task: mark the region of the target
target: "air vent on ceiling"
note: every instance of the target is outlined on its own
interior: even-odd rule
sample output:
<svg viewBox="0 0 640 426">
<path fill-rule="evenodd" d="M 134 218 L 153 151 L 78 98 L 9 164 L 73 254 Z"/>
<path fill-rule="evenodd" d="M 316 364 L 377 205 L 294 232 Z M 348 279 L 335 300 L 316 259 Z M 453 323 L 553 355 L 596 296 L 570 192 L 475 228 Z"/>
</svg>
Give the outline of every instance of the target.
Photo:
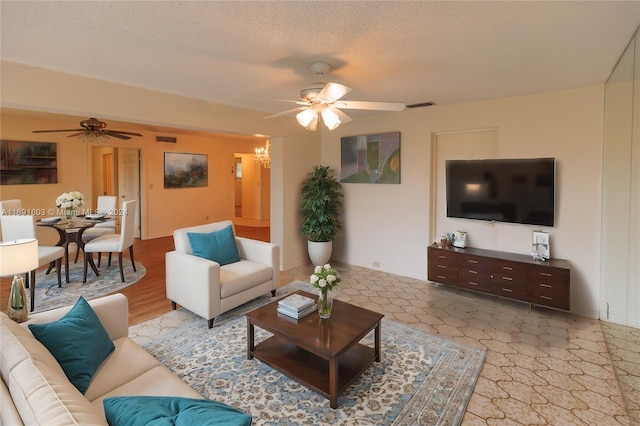
<svg viewBox="0 0 640 426">
<path fill-rule="evenodd" d="M 177 143 L 177 139 L 176 137 L 164 136 L 156 136 L 156 142 L 162 142 L 173 143 Z"/>
<path fill-rule="evenodd" d="M 412 104 L 410 105 L 406 105 L 407 108 L 418 108 L 422 107 L 433 106 L 437 104 L 434 102 L 428 101 L 430 102 L 425 102 Z"/>
</svg>

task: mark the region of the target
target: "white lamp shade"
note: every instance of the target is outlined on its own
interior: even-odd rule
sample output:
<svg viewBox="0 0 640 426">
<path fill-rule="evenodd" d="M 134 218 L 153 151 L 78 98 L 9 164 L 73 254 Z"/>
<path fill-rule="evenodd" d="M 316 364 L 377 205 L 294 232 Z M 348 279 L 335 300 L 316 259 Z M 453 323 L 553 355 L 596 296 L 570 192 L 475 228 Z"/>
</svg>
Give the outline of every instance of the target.
<svg viewBox="0 0 640 426">
<path fill-rule="evenodd" d="M 315 131 L 317 127 L 318 115 L 316 111 L 312 109 L 306 109 L 296 115 L 296 118 L 300 125 L 311 131 Z"/>
<path fill-rule="evenodd" d="M 333 109 L 333 107 L 328 107 L 324 109 L 323 108 L 322 113 L 321 112 L 324 123 L 329 130 L 333 130 L 339 126 L 341 122 L 337 114 Z"/>
<path fill-rule="evenodd" d="M 9 276 L 28 272 L 37 269 L 39 265 L 38 248 L 38 241 L 35 239 L 19 239 L 12 241 L 8 241 L 0 243 L 0 276 Z"/>
</svg>

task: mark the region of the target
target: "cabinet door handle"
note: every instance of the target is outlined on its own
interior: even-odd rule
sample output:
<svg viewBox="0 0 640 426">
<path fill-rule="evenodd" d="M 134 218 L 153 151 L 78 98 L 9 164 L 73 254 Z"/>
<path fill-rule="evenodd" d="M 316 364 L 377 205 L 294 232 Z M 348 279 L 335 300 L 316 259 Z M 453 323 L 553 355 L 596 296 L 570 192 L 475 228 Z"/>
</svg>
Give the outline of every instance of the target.
<svg viewBox="0 0 640 426">
<path fill-rule="evenodd" d="M 547 284 L 542 284 L 541 282 L 540 286 L 543 287 L 548 288 L 552 288 L 552 286 Z"/>
<path fill-rule="evenodd" d="M 469 284 L 472 285 L 476 286 L 479 285 L 475 282 L 471 282 L 470 280 Z"/>
<path fill-rule="evenodd" d="M 444 255 L 439 255 L 438 257 L 442 259 L 446 259 L 448 257 Z"/>
<path fill-rule="evenodd" d="M 513 269 L 512 267 L 504 266 L 503 265 L 502 269 L 511 271 Z"/>
<path fill-rule="evenodd" d="M 551 277 L 552 275 L 552 274 L 544 272 L 540 272 L 540 275 L 548 277 Z"/>
<path fill-rule="evenodd" d="M 502 277 L 503 281 L 504 280 L 512 281 L 514 279 L 510 277 Z"/>
<path fill-rule="evenodd" d="M 541 299 L 549 300 L 553 300 L 552 299 L 551 297 L 544 296 L 540 296 Z"/>
<path fill-rule="evenodd" d="M 477 271 L 473 270 L 469 270 L 469 273 L 473 274 L 477 274 Z"/>
<path fill-rule="evenodd" d="M 446 279 L 446 277 L 444 276 L 436 276 L 441 279 Z"/>
<path fill-rule="evenodd" d="M 507 292 L 511 292 L 514 290 L 507 288 L 502 288 L 503 291 Z"/>
<path fill-rule="evenodd" d="M 469 263 L 477 264 L 479 262 L 476 260 L 468 260 Z"/>
<path fill-rule="evenodd" d="M 446 269 L 447 267 L 444 265 L 437 265 L 438 268 Z"/>
</svg>

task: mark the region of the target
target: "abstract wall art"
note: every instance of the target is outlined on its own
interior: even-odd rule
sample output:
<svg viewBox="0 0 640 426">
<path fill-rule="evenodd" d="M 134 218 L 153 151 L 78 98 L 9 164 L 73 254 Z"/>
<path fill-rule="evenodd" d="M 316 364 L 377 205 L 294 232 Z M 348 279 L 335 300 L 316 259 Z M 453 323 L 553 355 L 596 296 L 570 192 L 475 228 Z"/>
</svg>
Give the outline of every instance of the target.
<svg viewBox="0 0 640 426">
<path fill-rule="evenodd" d="M 383 133 L 345 137 L 341 137 L 341 182 L 346 183 L 400 184 L 401 165 L 400 148 L 400 132 Z"/>
</svg>

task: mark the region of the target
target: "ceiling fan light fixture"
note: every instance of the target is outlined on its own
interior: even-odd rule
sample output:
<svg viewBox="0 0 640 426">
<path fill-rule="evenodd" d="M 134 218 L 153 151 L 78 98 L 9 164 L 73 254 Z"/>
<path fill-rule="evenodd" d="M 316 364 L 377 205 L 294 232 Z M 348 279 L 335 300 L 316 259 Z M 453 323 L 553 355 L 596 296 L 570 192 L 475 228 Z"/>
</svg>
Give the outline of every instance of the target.
<svg viewBox="0 0 640 426">
<path fill-rule="evenodd" d="M 313 109 L 309 108 L 302 111 L 295 116 L 299 124 L 309 130 L 314 131 L 317 129 L 318 116 L 317 112 Z"/>
<path fill-rule="evenodd" d="M 90 131 L 89 132 L 85 132 L 81 134 L 78 136 L 81 141 L 88 143 L 103 143 L 108 141 L 108 135 L 102 133 L 97 131 L 96 132 Z"/>
<path fill-rule="evenodd" d="M 327 108 L 323 109 L 321 113 L 323 121 L 325 125 L 329 130 L 333 130 L 338 127 L 341 123 L 341 121 L 335 111 L 334 113 L 332 106 Z"/>
</svg>

